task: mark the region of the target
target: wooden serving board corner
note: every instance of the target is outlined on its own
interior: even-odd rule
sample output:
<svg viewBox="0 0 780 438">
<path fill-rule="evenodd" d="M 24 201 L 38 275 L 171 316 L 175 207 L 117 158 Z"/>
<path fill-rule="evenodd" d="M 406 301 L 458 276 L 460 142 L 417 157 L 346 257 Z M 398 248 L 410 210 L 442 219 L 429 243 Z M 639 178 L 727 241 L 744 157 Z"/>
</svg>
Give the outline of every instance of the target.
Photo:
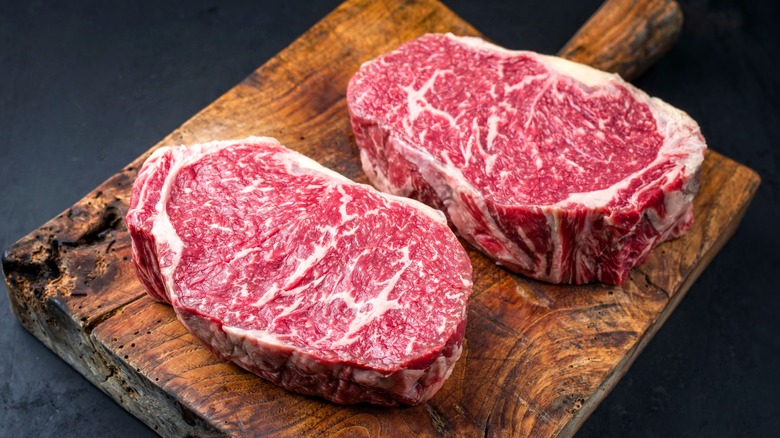
<svg viewBox="0 0 780 438">
<path fill-rule="evenodd" d="M 472 249 L 469 253 L 474 267 L 474 286 L 464 352 L 450 379 L 432 400 L 418 407 L 389 409 L 365 405 L 343 406 L 290 393 L 215 357 L 180 325 L 171 308 L 147 298 L 130 262 L 130 241 L 123 222 L 135 173 L 149 153 L 138 158 L 70 208 L 14 244 L 4 253 L 3 266 L 14 313 L 28 330 L 120 404 L 163 436 L 238 436 L 327 434 L 334 435 L 454 435 L 571 436 L 620 378 L 737 227 L 760 182 L 753 171 L 717 153 L 708 150 L 701 178 L 701 190 L 695 202 L 696 225 L 682 238 L 659 246 L 645 264 L 633 270 L 625 285 L 556 286 L 509 274 Z M 374 2 L 366 0 L 349 0 L 249 77 L 161 141 L 156 147 L 259 135 L 275 136 L 284 144 L 355 180 L 365 182 L 349 125 L 345 99 L 346 83 L 361 63 L 425 32 L 452 32 L 463 35 L 479 35 L 476 30 L 435 0 Z"/>
</svg>

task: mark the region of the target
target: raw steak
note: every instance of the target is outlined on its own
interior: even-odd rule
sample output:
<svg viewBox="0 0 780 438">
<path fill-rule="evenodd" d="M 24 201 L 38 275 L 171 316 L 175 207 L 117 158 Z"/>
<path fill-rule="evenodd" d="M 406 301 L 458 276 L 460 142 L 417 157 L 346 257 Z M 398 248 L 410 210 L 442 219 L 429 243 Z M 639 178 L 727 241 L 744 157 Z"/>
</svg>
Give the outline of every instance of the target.
<svg viewBox="0 0 780 438">
<path fill-rule="evenodd" d="M 476 38 L 431 33 L 363 65 L 350 82 L 347 93 L 351 122 L 365 172 L 375 186 L 386 192 L 414 198 L 444 211 L 455 230 L 473 245 L 510 270 L 552 283 L 623 282 L 632 267 L 644 261 L 653 247 L 690 229 L 693 219 L 691 204 L 697 189 L 705 145 L 697 124 L 686 114 L 624 82 L 621 78 L 564 59 L 523 51 L 510 51 Z"/>
<path fill-rule="evenodd" d="M 416 404 L 428 399 L 441 387 L 461 353 L 471 284 L 471 262 L 441 213 L 418 202 L 381 193 L 368 186 L 357 184 L 303 156 L 285 148 L 272 138 L 249 138 L 243 141 L 160 148 L 146 161 L 136 180 L 126 221 L 131 236 L 136 272 L 151 296 L 172 305 L 180 321 L 213 352 L 289 390 L 342 403 L 370 402 L 383 405 Z"/>
</svg>

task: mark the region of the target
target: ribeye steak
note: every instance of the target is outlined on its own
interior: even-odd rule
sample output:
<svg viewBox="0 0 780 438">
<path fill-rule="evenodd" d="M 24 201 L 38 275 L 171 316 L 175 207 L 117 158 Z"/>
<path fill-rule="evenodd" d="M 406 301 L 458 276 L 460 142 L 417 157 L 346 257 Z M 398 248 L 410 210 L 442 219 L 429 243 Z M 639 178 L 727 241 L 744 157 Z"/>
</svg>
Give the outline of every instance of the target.
<svg viewBox="0 0 780 438">
<path fill-rule="evenodd" d="M 444 211 L 457 233 L 505 267 L 528 276 L 555 283 L 622 283 L 633 266 L 644 261 L 653 247 L 688 230 L 693 222 L 692 199 L 697 190 L 705 143 L 697 124 L 686 114 L 628 84 L 617 76 L 559 58 L 523 51 L 510 51 L 476 38 L 429 33 L 363 65 L 350 82 L 347 93 L 351 122 L 365 172 L 374 185 L 386 192 L 415 198 Z"/>
<path fill-rule="evenodd" d="M 367 402 L 385 405 L 418 404 L 430 398 L 448 377 L 462 350 L 471 284 L 471 263 L 441 213 L 416 201 L 380 193 L 369 186 L 356 183 L 279 144 L 275 139 L 254 137 L 243 140 L 160 148 L 151 155 L 137 176 L 126 221 L 131 236 L 136 273 L 152 297 L 172 305 L 180 321 L 215 353 L 291 391 L 320 396 L 339 403 Z"/>
</svg>

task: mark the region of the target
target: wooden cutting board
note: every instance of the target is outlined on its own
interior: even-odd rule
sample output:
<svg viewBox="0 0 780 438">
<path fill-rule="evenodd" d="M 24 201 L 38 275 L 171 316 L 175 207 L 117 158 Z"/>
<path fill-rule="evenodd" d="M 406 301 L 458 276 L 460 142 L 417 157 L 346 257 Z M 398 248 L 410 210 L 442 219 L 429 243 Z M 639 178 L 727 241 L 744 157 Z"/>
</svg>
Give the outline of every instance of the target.
<svg viewBox="0 0 780 438">
<path fill-rule="evenodd" d="M 363 405 L 343 406 L 287 392 L 213 356 L 179 324 L 171 308 L 146 297 L 130 263 L 130 242 L 123 223 L 133 179 L 147 152 L 67 210 L 10 247 L 2 257 L 13 312 L 27 329 L 115 400 L 162 435 L 317 435 L 512 435 L 571 436 L 623 374 L 738 225 L 760 182 L 754 171 L 709 150 L 703 167 L 701 191 L 695 202 L 696 223 L 685 237 L 657 247 L 647 263 L 633 270 L 625 285 L 555 286 L 509 274 L 471 249 L 475 282 L 464 352 L 450 379 L 431 401 L 418 407 L 389 409 Z M 345 99 L 346 83 L 361 63 L 423 33 L 436 32 L 477 35 L 477 31 L 435 0 L 403 1 L 349 0 L 257 71 L 160 142 L 157 146 L 267 135 L 358 181 L 365 181 L 348 121 Z M 565 56 L 633 76 L 661 54 L 679 29 L 680 12 L 671 1 L 648 1 L 640 8 L 626 9 L 636 1 L 614 0 L 562 52 Z"/>
</svg>

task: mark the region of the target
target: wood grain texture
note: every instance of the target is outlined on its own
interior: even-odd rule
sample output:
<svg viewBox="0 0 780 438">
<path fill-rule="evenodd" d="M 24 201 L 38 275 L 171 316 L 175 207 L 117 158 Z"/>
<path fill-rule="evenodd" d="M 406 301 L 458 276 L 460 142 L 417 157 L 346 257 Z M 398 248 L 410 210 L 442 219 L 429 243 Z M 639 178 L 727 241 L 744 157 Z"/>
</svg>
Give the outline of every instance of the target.
<svg viewBox="0 0 780 438">
<path fill-rule="evenodd" d="M 147 298 L 130 264 L 130 241 L 122 221 L 135 173 L 149 152 L 136 160 L 69 209 L 10 247 L 2 257 L 14 313 L 26 328 L 119 403 L 163 436 L 253 436 L 270 434 L 356 436 L 405 435 L 428 436 L 513 435 L 570 436 L 611 389 L 736 228 L 760 182 L 755 172 L 710 150 L 706 155 L 700 193 L 695 202 L 696 225 L 685 237 L 657 247 L 647 263 L 632 271 L 625 285 L 553 286 L 507 273 L 476 251 L 468 250 L 474 267 L 474 293 L 470 306 L 464 354 L 441 391 L 429 402 L 418 407 L 390 409 L 363 405 L 343 406 L 287 392 L 233 365 L 219 361 L 179 324 L 171 308 Z M 477 31 L 435 0 L 377 2 L 349 0 L 237 86 L 154 146 L 192 143 L 267 134 L 350 178 L 365 182 L 350 129 L 344 97 L 347 81 L 363 62 L 427 31 L 477 35 Z"/>
<path fill-rule="evenodd" d="M 682 29 L 683 15 L 679 4 L 673 0 L 607 0 L 591 18 L 559 52 L 560 56 L 607 71 L 618 73 L 627 80 L 631 80 L 640 75 L 670 49 L 677 40 Z"/>
</svg>

